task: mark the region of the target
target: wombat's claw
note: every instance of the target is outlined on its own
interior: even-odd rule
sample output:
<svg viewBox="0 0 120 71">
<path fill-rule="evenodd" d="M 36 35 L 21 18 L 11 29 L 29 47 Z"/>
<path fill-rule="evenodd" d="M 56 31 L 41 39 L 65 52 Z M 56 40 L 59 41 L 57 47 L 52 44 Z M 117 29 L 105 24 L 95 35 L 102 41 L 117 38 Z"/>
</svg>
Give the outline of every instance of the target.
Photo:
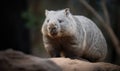
<svg viewBox="0 0 120 71">
<path fill-rule="evenodd" d="M 86 59 L 82 58 L 78 58 L 78 60 L 80 60 L 89 62 L 91 62 Z"/>
</svg>

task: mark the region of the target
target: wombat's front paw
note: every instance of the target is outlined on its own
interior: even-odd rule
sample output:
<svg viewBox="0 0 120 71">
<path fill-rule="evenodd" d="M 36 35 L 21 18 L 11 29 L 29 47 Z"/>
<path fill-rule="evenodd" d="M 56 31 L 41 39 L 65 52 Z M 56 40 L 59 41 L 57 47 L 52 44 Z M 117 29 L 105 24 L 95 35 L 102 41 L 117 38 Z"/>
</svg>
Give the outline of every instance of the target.
<svg viewBox="0 0 120 71">
<path fill-rule="evenodd" d="M 90 62 L 90 61 L 84 58 L 80 57 L 69 57 L 72 59 L 82 60 L 83 61 Z"/>
</svg>

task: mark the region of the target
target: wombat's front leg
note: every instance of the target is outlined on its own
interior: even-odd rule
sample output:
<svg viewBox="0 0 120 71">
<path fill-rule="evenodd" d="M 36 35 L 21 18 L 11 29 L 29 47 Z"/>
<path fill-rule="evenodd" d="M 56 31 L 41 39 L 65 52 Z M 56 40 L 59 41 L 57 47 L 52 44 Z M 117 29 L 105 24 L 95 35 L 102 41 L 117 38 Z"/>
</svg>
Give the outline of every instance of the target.
<svg viewBox="0 0 120 71">
<path fill-rule="evenodd" d="M 57 48 L 56 50 L 56 47 L 50 44 L 45 44 L 45 48 L 47 52 L 48 52 L 51 57 L 60 57 L 60 52 Z"/>
</svg>

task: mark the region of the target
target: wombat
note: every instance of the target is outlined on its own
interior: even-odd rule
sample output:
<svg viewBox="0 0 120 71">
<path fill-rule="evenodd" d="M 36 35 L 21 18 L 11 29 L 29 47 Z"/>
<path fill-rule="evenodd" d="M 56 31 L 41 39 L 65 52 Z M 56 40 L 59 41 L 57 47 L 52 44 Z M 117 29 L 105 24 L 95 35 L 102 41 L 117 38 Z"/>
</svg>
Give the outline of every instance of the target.
<svg viewBox="0 0 120 71">
<path fill-rule="evenodd" d="M 41 29 L 43 40 L 44 46 L 46 50 L 50 55 L 52 57 L 62 57 L 62 56 L 75 59 L 80 59 L 78 58 L 86 59 L 86 60 L 94 62 L 99 61 L 103 61 L 105 58 L 107 54 L 107 44 L 105 39 L 101 31 L 93 21 L 86 17 L 81 15 L 72 15 L 69 8 L 64 8 L 66 9 L 58 10 L 50 10 L 52 11 L 45 10 L 45 15 L 46 17 Z"/>
</svg>

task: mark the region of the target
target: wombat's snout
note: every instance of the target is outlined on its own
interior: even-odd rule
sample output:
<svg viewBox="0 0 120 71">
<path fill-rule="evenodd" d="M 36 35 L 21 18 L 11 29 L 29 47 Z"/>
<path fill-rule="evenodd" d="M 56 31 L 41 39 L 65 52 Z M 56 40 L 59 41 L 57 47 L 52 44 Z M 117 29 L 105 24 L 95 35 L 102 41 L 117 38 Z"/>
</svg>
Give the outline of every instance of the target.
<svg viewBox="0 0 120 71">
<path fill-rule="evenodd" d="M 49 23 L 48 30 L 50 34 L 50 35 L 54 36 L 57 35 L 57 28 L 56 24 L 51 23 L 50 25 Z"/>
</svg>

